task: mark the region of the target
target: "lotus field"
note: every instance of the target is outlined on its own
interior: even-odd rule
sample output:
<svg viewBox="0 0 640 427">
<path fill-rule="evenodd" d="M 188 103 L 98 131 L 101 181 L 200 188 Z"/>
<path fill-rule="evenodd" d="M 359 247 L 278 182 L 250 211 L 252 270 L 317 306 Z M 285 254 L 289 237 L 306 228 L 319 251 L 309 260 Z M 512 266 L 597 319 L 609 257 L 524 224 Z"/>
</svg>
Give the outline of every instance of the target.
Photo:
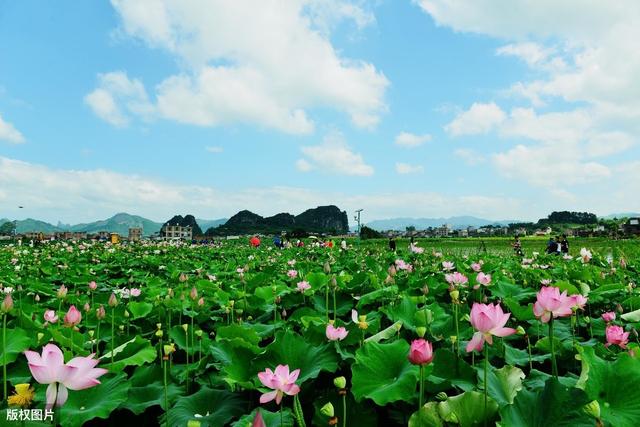
<svg viewBox="0 0 640 427">
<path fill-rule="evenodd" d="M 385 241 L 348 244 L 348 249 L 309 246 L 282 250 L 266 246 L 252 247 L 247 240 L 209 246 L 172 243 L 111 244 L 53 242 L 40 245 L 0 245 L 2 399 L 0 425 L 125 426 L 401 426 L 424 427 L 490 425 L 509 426 L 640 426 L 640 349 L 637 329 L 640 324 L 640 295 L 635 285 L 640 281 L 640 251 L 633 241 L 596 247 L 574 241 L 570 256 L 543 255 L 525 249 L 525 257 L 477 250 L 455 251 L 401 243 L 397 252 L 388 251 Z"/>
</svg>

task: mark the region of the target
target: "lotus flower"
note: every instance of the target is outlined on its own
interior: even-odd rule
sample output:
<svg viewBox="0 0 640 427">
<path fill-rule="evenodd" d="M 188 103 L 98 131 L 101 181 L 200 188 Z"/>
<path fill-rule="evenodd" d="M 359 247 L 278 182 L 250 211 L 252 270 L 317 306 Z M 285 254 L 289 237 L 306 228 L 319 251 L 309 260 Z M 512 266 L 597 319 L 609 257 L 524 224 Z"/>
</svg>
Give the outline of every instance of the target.
<svg viewBox="0 0 640 427">
<path fill-rule="evenodd" d="M 420 254 L 424 252 L 424 248 L 422 248 L 412 243 L 409 248 L 411 252 L 416 254 Z"/>
<path fill-rule="evenodd" d="M 82 316 L 80 311 L 76 309 L 74 305 L 72 305 L 69 309 L 67 313 L 65 314 L 64 319 L 65 326 L 69 327 L 73 327 L 80 323 Z"/>
<path fill-rule="evenodd" d="M 588 250 L 586 248 L 582 248 L 580 251 L 580 256 L 583 263 L 588 263 L 592 258 L 592 253 Z"/>
<path fill-rule="evenodd" d="M 343 340 L 348 335 L 348 331 L 343 327 L 337 327 L 337 328 L 331 323 L 329 323 L 326 328 L 326 336 L 329 340 L 334 341 Z"/>
<path fill-rule="evenodd" d="M 288 270 L 287 275 L 290 278 L 296 278 L 298 274 L 297 270 L 291 269 L 292 270 Z"/>
<path fill-rule="evenodd" d="M 5 313 L 10 312 L 14 305 L 14 303 L 10 293 L 7 293 L 4 298 L 2 302 L 1 304 L 0 302 L 0 312 Z"/>
<path fill-rule="evenodd" d="M 91 281 L 88 285 L 89 289 L 93 291 L 97 289 L 97 283 L 95 281 Z"/>
<path fill-rule="evenodd" d="M 449 271 L 454 269 L 454 263 L 449 261 L 443 261 L 442 264 L 443 269 Z"/>
<path fill-rule="evenodd" d="M 311 288 L 311 285 L 306 281 L 302 281 L 297 283 L 297 290 L 302 293 Z"/>
<path fill-rule="evenodd" d="M 365 315 L 359 315 L 357 311 L 354 309 L 352 309 L 351 314 L 351 318 L 355 325 L 356 324 L 357 324 L 359 328 L 364 330 L 368 329 L 369 324 L 366 320 L 367 316 Z"/>
<path fill-rule="evenodd" d="M 46 409 L 50 409 L 55 405 L 59 407 L 65 403 L 68 397 L 68 389 L 75 390 L 87 389 L 101 383 L 96 379 L 109 371 L 105 369 L 95 367 L 99 361 L 93 358 L 93 354 L 87 357 L 75 357 L 65 365 L 62 351 L 54 344 L 48 344 L 43 347 L 41 355 L 33 351 L 25 351 L 24 353 L 28 361 L 29 368 L 34 378 L 39 384 L 49 384 L 46 393 Z"/>
<path fill-rule="evenodd" d="M 63 299 L 61 298 L 65 298 L 68 292 L 68 289 L 63 285 L 61 285 L 57 292 L 57 297 Z"/>
<path fill-rule="evenodd" d="M 261 414 L 259 409 L 258 409 L 252 423 L 251 427 L 266 427 L 266 425 Z"/>
<path fill-rule="evenodd" d="M 492 279 L 490 274 L 486 274 L 482 272 L 480 272 L 476 277 L 476 281 L 478 284 L 474 286 L 474 289 L 478 289 L 480 285 L 487 286 L 489 286 L 491 282 L 491 278 Z"/>
<path fill-rule="evenodd" d="M 58 321 L 58 317 L 55 311 L 53 310 L 46 310 L 43 317 L 44 317 L 44 320 L 49 323 L 55 323 Z"/>
<path fill-rule="evenodd" d="M 433 359 L 433 352 L 432 345 L 430 342 L 420 338 L 412 341 L 408 358 L 411 363 L 415 365 L 423 365 L 431 363 Z"/>
<path fill-rule="evenodd" d="M 290 372 L 288 365 L 278 365 L 275 370 L 275 372 L 273 372 L 268 368 L 263 372 L 258 373 L 258 377 L 261 383 L 274 391 L 262 394 L 259 399 L 260 403 L 266 403 L 275 399 L 277 404 L 281 404 L 280 403 L 284 394 L 293 396 L 299 393 L 300 387 L 295 384 L 300 372 L 300 368 Z"/>
<path fill-rule="evenodd" d="M 626 345 L 628 342 L 629 332 L 624 332 L 624 330 L 621 326 L 613 325 L 608 325 L 606 329 L 606 336 L 607 344 L 604 346 L 617 345 L 622 349 L 626 349 Z"/>
<path fill-rule="evenodd" d="M 466 351 L 469 352 L 474 350 L 481 351 L 485 341 L 489 344 L 492 344 L 492 336 L 503 337 L 517 333 L 515 329 L 504 327 L 510 316 L 510 313 L 504 313 L 500 305 L 474 303 L 471 310 L 470 321 L 472 325 L 477 331 L 469 342 L 466 347 Z"/>
<path fill-rule="evenodd" d="M 609 323 L 615 320 L 616 319 L 616 315 L 615 312 L 607 312 L 602 314 L 602 318 L 605 322 Z"/>
<path fill-rule="evenodd" d="M 539 318 L 544 323 L 548 323 L 552 315 L 553 318 L 566 317 L 573 315 L 572 307 L 575 305 L 575 301 L 573 297 L 567 296 L 567 292 L 565 291 L 561 293 L 557 287 L 542 287 L 537 295 L 537 300 L 533 307 L 534 315 Z"/>
<path fill-rule="evenodd" d="M 455 285 L 463 285 L 467 283 L 468 283 L 468 278 L 464 275 L 463 274 L 458 272 L 454 272 L 454 273 L 445 275 L 445 278 L 448 283 Z"/>
<path fill-rule="evenodd" d="M 136 297 L 140 296 L 141 292 L 142 291 L 138 288 L 131 288 L 130 290 L 130 294 L 132 297 Z"/>
<path fill-rule="evenodd" d="M 471 265 L 471 269 L 475 272 L 480 272 L 482 267 L 481 264 L 477 263 L 472 263 Z"/>
<path fill-rule="evenodd" d="M 574 295 L 571 295 L 571 299 L 572 297 L 574 302 L 573 308 L 577 310 L 578 309 L 584 310 L 584 307 L 588 301 L 588 298 L 578 294 Z"/>
</svg>

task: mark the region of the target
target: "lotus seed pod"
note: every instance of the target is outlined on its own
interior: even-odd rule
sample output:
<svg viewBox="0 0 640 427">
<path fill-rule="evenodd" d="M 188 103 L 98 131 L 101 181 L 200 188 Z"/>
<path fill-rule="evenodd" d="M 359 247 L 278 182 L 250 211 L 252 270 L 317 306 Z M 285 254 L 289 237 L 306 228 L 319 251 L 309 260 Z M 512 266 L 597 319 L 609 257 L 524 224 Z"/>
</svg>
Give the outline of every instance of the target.
<svg viewBox="0 0 640 427">
<path fill-rule="evenodd" d="M 440 401 L 444 401 L 448 399 L 448 395 L 444 392 L 440 392 L 435 395 L 436 399 Z"/>
<path fill-rule="evenodd" d="M 423 338 L 425 336 L 426 332 L 426 327 L 417 327 L 416 330 L 417 335 L 421 338 Z"/>
<path fill-rule="evenodd" d="M 340 389 L 344 389 L 346 386 L 346 378 L 343 376 L 338 377 L 334 378 L 333 382 L 336 387 Z"/>
<path fill-rule="evenodd" d="M 322 414 L 328 417 L 333 417 L 335 416 L 335 412 L 334 407 L 330 401 L 323 406 L 322 407 L 320 411 Z"/>
</svg>

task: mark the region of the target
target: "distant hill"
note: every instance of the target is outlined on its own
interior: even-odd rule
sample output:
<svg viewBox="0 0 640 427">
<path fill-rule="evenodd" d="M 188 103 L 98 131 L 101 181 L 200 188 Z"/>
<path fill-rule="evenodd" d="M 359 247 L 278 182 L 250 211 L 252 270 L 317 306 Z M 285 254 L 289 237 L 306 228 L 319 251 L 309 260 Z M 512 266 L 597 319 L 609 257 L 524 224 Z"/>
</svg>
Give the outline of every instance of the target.
<svg viewBox="0 0 640 427">
<path fill-rule="evenodd" d="M 457 217 L 439 218 L 397 218 L 371 221 L 365 224 L 371 228 L 378 231 L 394 230 L 403 231 L 408 227 L 412 226 L 419 230 L 423 230 L 432 227 L 439 227 L 445 224 L 451 225 L 455 229 L 459 229 L 466 228 L 470 226 L 475 227 L 481 227 L 491 225 L 506 225 L 519 221 L 513 220 L 508 220 L 496 221 L 479 218 L 471 216 L 455 216 Z"/>
<path fill-rule="evenodd" d="M 240 211 L 222 225 L 207 230 L 206 234 L 211 236 L 241 234 L 259 233 L 272 234 L 284 231 L 300 231 L 321 233 L 340 234 L 348 232 L 348 219 L 346 211 L 341 211 L 337 206 L 329 205 L 307 210 L 297 216 L 287 213 L 280 213 L 270 217 L 263 217 L 247 210 Z"/>
<path fill-rule="evenodd" d="M 147 236 L 159 231 L 162 224 L 150 220 L 142 217 L 125 213 L 118 213 L 112 217 L 104 220 L 73 225 L 61 224 L 55 225 L 42 221 L 30 218 L 17 221 L 17 233 L 36 232 L 42 232 L 48 234 L 64 231 L 95 233 L 102 231 L 114 232 L 123 235 L 128 235 L 128 228 L 143 227 L 143 234 Z M 10 220 L 4 219 L 0 219 L 0 224 Z"/>
<path fill-rule="evenodd" d="M 600 218 L 607 219 L 612 219 L 616 218 L 618 219 L 636 217 L 640 217 L 640 213 L 629 212 L 627 213 L 619 213 L 611 214 Z"/>
<path fill-rule="evenodd" d="M 105 220 L 90 223 L 73 225 L 68 228 L 67 231 L 94 233 L 101 231 L 106 231 L 127 235 L 129 228 L 139 227 L 143 228 L 143 235 L 148 236 L 159 231 L 162 225 L 162 224 L 150 220 L 136 215 L 132 215 L 125 213 L 119 213 Z"/>
<path fill-rule="evenodd" d="M 202 236 L 203 234 L 202 230 L 193 215 L 188 214 L 184 216 L 184 217 L 180 215 L 176 215 L 169 220 L 162 224 L 161 229 L 168 225 L 176 225 L 184 227 L 191 227 L 192 229 L 193 236 Z"/>
</svg>

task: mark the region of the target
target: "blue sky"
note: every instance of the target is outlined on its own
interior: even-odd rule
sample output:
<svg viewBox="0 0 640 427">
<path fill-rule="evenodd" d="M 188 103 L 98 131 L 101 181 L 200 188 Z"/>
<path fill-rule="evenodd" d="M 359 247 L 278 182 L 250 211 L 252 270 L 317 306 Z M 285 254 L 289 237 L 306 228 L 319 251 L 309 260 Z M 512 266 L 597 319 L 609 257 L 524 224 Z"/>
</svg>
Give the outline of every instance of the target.
<svg viewBox="0 0 640 427">
<path fill-rule="evenodd" d="M 224 217 L 246 208 L 267 216 L 284 210 L 294 213 L 322 204 L 336 204 L 346 210 L 365 208 L 365 220 L 404 216 L 474 215 L 492 219 L 536 219 L 554 210 L 587 210 L 602 214 L 640 210 L 640 152 L 637 145 L 640 85 L 635 78 L 640 70 L 640 53 L 630 40 L 638 39 L 640 8 L 633 0 L 608 8 L 590 1 L 576 13 L 571 3 L 512 1 L 507 7 L 491 1 L 403 0 L 184 1 L 40 2 L 0 2 L 0 217 L 35 217 L 55 222 L 89 221 L 124 211 L 160 220 L 179 212 L 206 218 Z"/>
</svg>

